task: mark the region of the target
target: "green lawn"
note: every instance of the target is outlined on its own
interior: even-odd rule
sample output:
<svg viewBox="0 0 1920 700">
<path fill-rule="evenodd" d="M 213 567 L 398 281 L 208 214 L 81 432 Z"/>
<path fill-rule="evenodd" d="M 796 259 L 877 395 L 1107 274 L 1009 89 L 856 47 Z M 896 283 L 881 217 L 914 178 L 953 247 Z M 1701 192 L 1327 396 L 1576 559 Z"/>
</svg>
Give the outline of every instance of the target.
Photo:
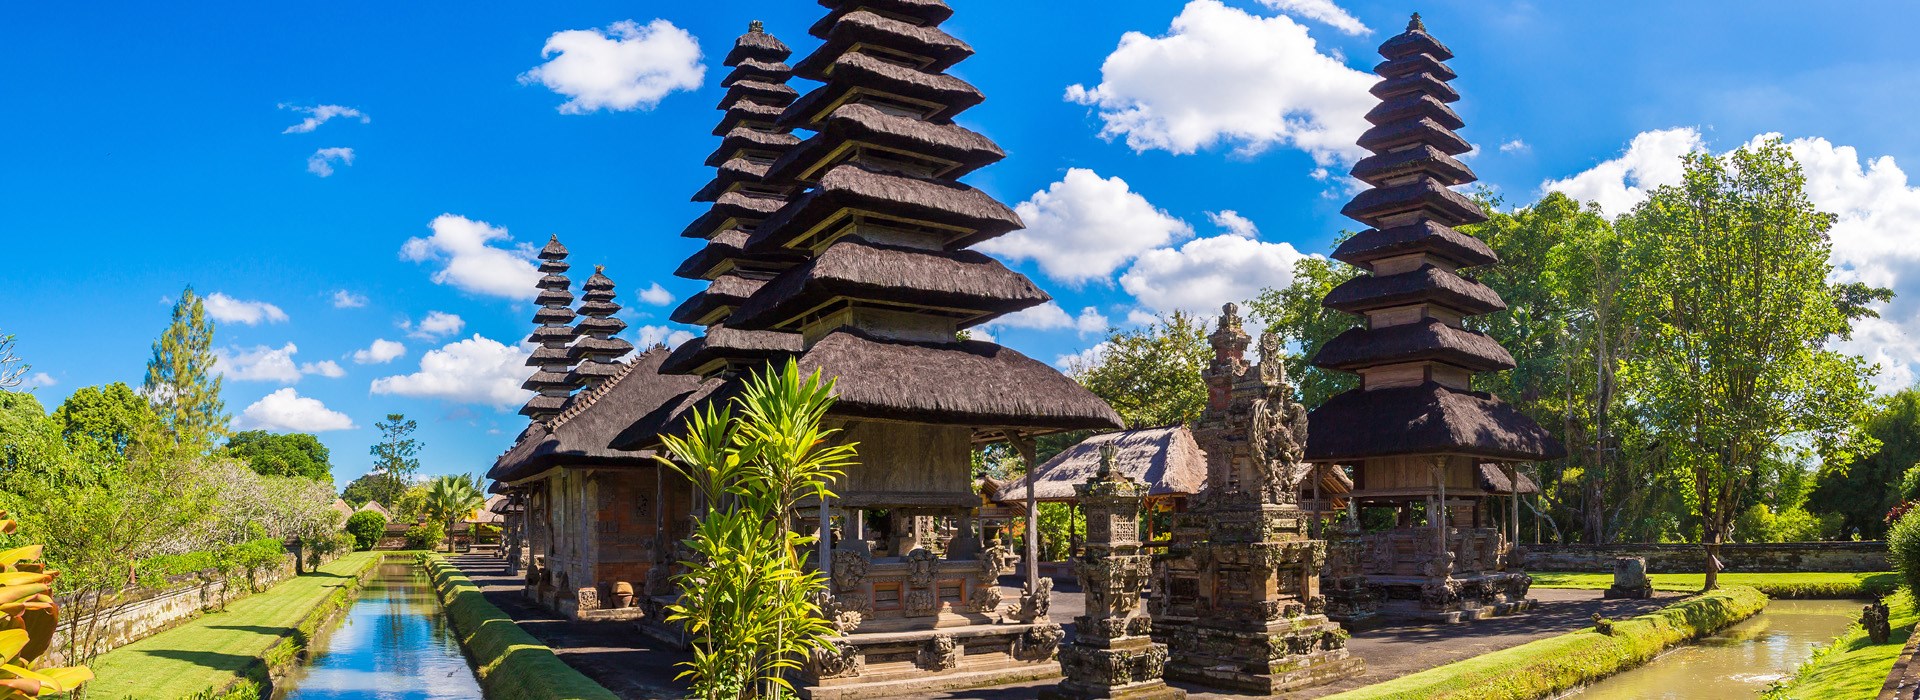
<svg viewBox="0 0 1920 700">
<path fill-rule="evenodd" d="M 306 616 L 337 590 L 349 584 L 379 553 L 356 551 L 321 567 L 318 573 L 295 577 L 263 592 L 232 602 L 225 611 L 206 614 L 188 623 L 102 655 L 90 665 L 97 678 L 85 688 L 91 697 L 114 700 L 130 697 L 168 699 L 196 693 L 240 679 L 261 656 L 293 634 Z"/>
<path fill-rule="evenodd" d="M 1785 598 L 1848 598 L 1890 594 L 1898 585 L 1898 575 L 1893 573 L 1795 572 L 1791 573 L 1724 573 L 1720 575 L 1720 584 L 1731 586 L 1751 586 L 1772 597 Z M 1605 589 L 1612 584 L 1612 574 L 1599 573 L 1530 572 L 1534 579 L 1533 586 L 1539 588 Z M 1704 583 L 1704 574 L 1651 574 L 1649 578 L 1657 590 L 1698 591 Z"/>
<path fill-rule="evenodd" d="M 1782 686 L 1770 690 L 1766 696 L 1769 700 L 1785 698 L 1817 700 L 1871 699 L 1877 696 L 1897 657 L 1920 617 L 1910 596 L 1904 592 L 1887 597 L 1892 631 L 1887 644 L 1873 645 L 1862 627 L 1855 625 L 1837 637 L 1832 645 L 1819 651 L 1798 669 L 1795 676 Z"/>
</svg>

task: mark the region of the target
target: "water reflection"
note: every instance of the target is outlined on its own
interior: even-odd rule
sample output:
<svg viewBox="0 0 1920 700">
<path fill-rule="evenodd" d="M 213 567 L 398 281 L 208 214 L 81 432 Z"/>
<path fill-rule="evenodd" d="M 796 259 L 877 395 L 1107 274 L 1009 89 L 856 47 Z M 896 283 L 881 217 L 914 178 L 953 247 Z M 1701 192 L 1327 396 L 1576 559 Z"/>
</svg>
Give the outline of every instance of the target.
<svg viewBox="0 0 1920 700">
<path fill-rule="evenodd" d="M 415 565 L 382 563 L 338 628 L 316 644 L 316 654 L 309 664 L 276 683 L 275 698 L 287 700 L 377 699 L 382 700 L 428 700 L 477 699 L 483 697 L 476 679 L 449 629 L 439 602 L 422 572 Z"/>
<path fill-rule="evenodd" d="M 1789 676 L 1818 646 L 1825 645 L 1857 619 L 1863 602 L 1840 600 L 1774 600 L 1758 615 L 1693 644 L 1679 647 L 1647 664 L 1600 681 L 1578 695 L 1583 699 L 1672 699 L 1752 697 L 1773 682 Z"/>
</svg>

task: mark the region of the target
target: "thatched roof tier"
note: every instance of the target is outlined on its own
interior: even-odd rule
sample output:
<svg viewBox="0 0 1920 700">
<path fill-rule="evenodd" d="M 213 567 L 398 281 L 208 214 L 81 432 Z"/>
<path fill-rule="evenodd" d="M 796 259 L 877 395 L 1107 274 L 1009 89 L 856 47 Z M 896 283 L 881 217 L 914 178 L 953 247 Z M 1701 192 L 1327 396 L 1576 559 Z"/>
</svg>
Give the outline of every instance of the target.
<svg viewBox="0 0 1920 700">
<path fill-rule="evenodd" d="M 768 166 L 741 158 L 735 158 L 719 166 L 716 176 L 695 193 L 691 200 L 697 202 L 712 202 L 733 189 L 736 185 L 748 185 L 767 187 L 765 183 Z M 786 187 L 770 188 L 786 191 L 791 188 Z"/>
<path fill-rule="evenodd" d="M 1323 298 L 1323 306 L 1348 313 L 1361 314 L 1369 310 L 1424 303 L 1432 303 L 1459 311 L 1465 315 L 1479 315 L 1504 310 L 1506 305 L 1493 290 L 1477 282 L 1429 264 L 1418 269 L 1393 275 L 1356 277 L 1334 288 Z"/>
<path fill-rule="evenodd" d="M 874 46 L 922 59 L 922 70 L 935 73 L 942 72 L 972 55 L 974 51 L 969 45 L 934 26 L 918 26 L 860 9 L 842 15 L 821 37 L 825 42 L 812 53 L 793 64 L 795 76 L 827 83 L 832 64 L 839 56 L 859 48 Z"/>
<path fill-rule="evenodd" d="M 1351 328 L 1323 344 L 1311 361 L 1315 367 L 1346 371 L 1382 365 L 1426 360 L 1446 363 L 1476 372 L 1501 371 L 1515 367 L 1513 357 L 1495 340 L 1484 334 L 1450 326 L 1436 319 L 1427 319 L 1421 322 L 1376 328 Z"/>
<path fill-rule="evenodd" d="M 754 80 L 740 80 L 731 85 L 716 107 L 723 110 L 743 102 L 753 102 L 782 107 L 786 107 L 798 97 L 798 91 L 786 84 Z"/>
<path fill-rule="evenodd" d="M 613 281 L 605 275 L 601 268 L 596 266 L 595 272 L 582 284 L 583 290 L 590 294 L 597 292 L 611 292 L 615 287 Z"/>
<path fill-rule="evenodd" d="M 1148 497 L 1194 495 L 1206 487 L 1207 457 L 1185 426 L 1127 430 L 1094 435 L 1054 456 L 1031 475 L 1024 475 L 999 486 L 990 496 L 996 502 L 1013 506 L 1026 502 L 1029 477 L 1034 481 L 1034 499 L 1043 502 L 1065 502 L 1078 501 L 1073 486 L 1085 482 L 1099 471 L 1102 447 L 1110 445 L 1115 448 L 1114 469 L 1125 476 L 1149 484 Z"/>
<path fill-rule="evenodd" d="M 573 310 L 566 307 L 541 306 L 537 308 L 532 320 L 537 324 L 548 325 L 563 325 L 572 322 L 576 315 Z"/>
<path fill-rule="evenodd" d="M 1442 185 L 1451 186 L 1474 182 L 1477 178 L 1470 168 L 1460 161 L 1428 145 L 1423 144 L 1410 149 L 1395 151 L 1369 156 L 1358 161 L 1349 174 L 1375 187 L 1385 186 L 1389 180 L 1416 174 L 1424 175 L 1437 181 Z"/>
<path fill-rule="evenodd" d="M 714 136 L 723 136 L 737 128 L 758 128 L 764 130 L 779 130 L 776 125 L 779 119 L 785 112 L 786 108 L 761 104 L 749 101 L 743 101 L 727 107 L 720 121 L 712 131 Z"/>
<path fill-rule="evenodd" d="M 567 373 L 539 370 L 531 374 L 529 378 L 523 382 L 520 388 L 531 391 L 538 391 L 544 387 L 555 386 L 567 386 Z"/>
<path fill-rule="evenodd" d="M 765 280 L 746 277 L 738 274 L 728 273 L 715 278 L 707 289 L 688 298 L 669 315 L 669 319 L 678 323 L 698 325 L 707 325 L 721 320 L 731 309 L 747 299 L 764 284 Z"/>
<path fill-rule="evenodd" d="M 849 104 L 840 107 L 816 127 L 821 131 L 790 150 L 765 171 L 766 176 L 777 181 L 810 181 L 815 173 L 827 171 L 839 162 L 856 154 L 858 149 L 845 148 L 850 143 L 858 143 L 901 154 L 901 158 L 933 165 L 935 177 L 956 178 L 1005 158 L 1005 152 L 983 135 L 955 124 L 941 124 L 888 114 L 867 104 Z"/>
<path fill-rule="evenodd" d="M 1379 47 L 1379 54 L 1388 60 L 1405 58 L 1424 53 L 1442 61 L 1453 59 L 1454 55 L 1449 49 L 1426 32 L 1416 13 L 1405 32 L 1390 38 Z"/>
<path fill-rule="evenodd" d="M 629 417 L 630 423 L 617 433 L 610 443 L 611 448 L 622 450 L 640 450 L 660 445 L 659 436 L 663 434 L 675 434 L 683 429 L 690 412 L 698 408 L 704 412 L 706 406 L 721 407 L 742 387 L 741 382 L 712 378 L 703 379 L 693 375 L 682 375 L 692 378 L 696 383 L 692 388 L 670 397 L 651 410 Z"/>
<path fill-rule="evenodd" d="M 1448 261 L 1462 268 L 1498 263 L 1498 257 L 1485 243 L 1474 237 L 1433 221 L 1422 221 L 1417 223 L 1383 229 L 1369 229 L 1353 236 L 1340 244 L 1329 257 L 1367 269 L 1374 260 L 1419 252 Z"/>
<path fill-rule="evenodd" d="M 1472 150 L 1471 144 L 1428 116 L 1417 119 L 1390 122 L 1373 127 L 1364 132 L 1356 144 L 1376 154 L 1384 153 L 1410 145 L 1423 144 L 1429 145 L 1449 155 L 1460 155 Z"/>
<path fill-rule="evenodd" d="M 751 234 L 738 229 L 729 229 L 717 233 L 708 243 L 682 263 L 675 271 L 676 276 L 691 279 L 712 279 L 725 272 L 727 263 L 752 265 L 757 269 L 762 267 L 779 268 L 791 266 L 804 258 L 793 251 L 774 251 L 751 254 L 746 253 L 744 248 Z"/>
<path fill-rule="evenodd" d="M 776 157 L 786 149 L 798 143 L 800 139 L 790 134 L 741 126 L 728 131 L 723 138 L 719 147 L 708 156 L 704 163 L 709 167 L 717 167 L 726 162 L 745 153 L 758 153 L 771 155 Z"/>
<path fill-rule="evenodd" d="M 529 336 L 528 341 L 535 344 L 558 343 L 564 343 L 570 341 L 574 336 L 574 329 L 570 326 L 540 326 L 535 328 Z"/>
<path fill-rule="evenodd" d="M 578 385 L 584 384 L 591 380 L 608 378 L 618 373 L 620 364 L 610 361 L 602 361 L 598 359 L 589 359 L 578 364 L 569 372 L 567 380 L 569 384 Z"/>
<path fill-rule="evenodd" d="M 1499 463 L 1481 462 L 1475 465 L 1476 481 L 1480 489 L 1496 495 L 1511 495 L 1514 491 L 1514 481 L 1518 482 L 1519 494 L 1528 494 L 1539 493 L 1539 487 L 1529 476 L 1516 470 L 1512 481 L 1508 479 L 1504 469 Z"/>
<path fill-rule="evenodd" d="M 753 81 L 772 83 L 783 83 L 790 78 L 792 68 L 783 61 L 766 61 L 748 58 L 738 63 L 720 83 L 721 87 L 730 87 L 740 82 Z"/>
<path fill-rule="evenodd" d="M 599 334 L 612 334 L 620 332 L 626 328 L 626 324 L 622 319 L 610 317 L 602 318 L 587 317 L 581 319 L 574 325 L 578 335 Z"/>
<path fill-rule="evenodd" d="M 537 271 L 547 274 L 557 274 L 566 272 L 570 269 L 570 265 L 562 260 L 542 260 L 537 266 Z"/>
<path fill-rule="evenodd" d="M 1549 460 L 1565 456 L 1564 448 L 1531 419 L 1489 394 L 1452 389 L 1430 381 L 1416 386 L 1347 391 L 1329 399 L 1311 413 L 1306 458 L 1318 462 L 1347 462 L 1371 457 L 1455 454 L 1490 460 Z"/>
<path fill-rule="evenodd" d="M 923 227 L 929 224 L 954 229 L 947 248 L 960 247 L 1022 228 L 1022 223 L 1015 212 L 983 192 L 958 182 L 925 180 L 875 170 L 861 164 L 851 163 L 834 167 L 821 177 L 816 187 L 799 196 L 756 228 L 747 250 L 756 251 L 780 247 L 799 249 L 815 244 L 807 239 L 823 234 L 830 224 L 845 219 L 857 212 L 869 220 L 897 222 L 900 226 Z"/>
<path fill-rule="evenodd" d="M 722 61 L 725 66 L 738 66 L 749 60 L 756 60 L 766 62 L 781 62 L 791 55 L 791 50 L 777 38 L 765 33 L 760 22 L 756 20 L 751 23 L 748 33 L 739 36 L 732 48 Z"/>
<path fill-rule="evenodd" d="M 535 394 L 517 413 L 532 418 L 538 416 L 555 414 L 562 410 L 570 398 L 564 395 Z"/>
<path fill-rule="evenodd" d="M 608 300 L 592 300 L 581 303 L 576 310 L 579 314 L 590 316 L 604 316 L 613 314 L 621 308 L 618 304 Z"/>
<path fill-rule="evenodd" d="M 793 328 L 822 308 L 837 304 L 868 302 L 883 305 L 929 307 L 960 317 L 962 328 L 1011 312 L 1043 304 L 1052 298 L 1023 276 L 990 257 L 971 250 L 940 252 L 883 245 L 852 235 L 838 240 L 817 256 L 776 276 L 736 309 L 729 323 L 743 329 Z"/>
<path fill-rule="evenodd" d="M 1423 177 L 1407 183 L 1368 189 L 1357 194 L 1342 210 L 1342 214 L 1368 225 L 1378 227 L 1391 218 L 1410 213 L 1419 213 L 1425 218 L 1439 221 L 1451 226 L 1467 225 L 1487 221 L 1487 215 L 1477 203 L 1429 177 Z"/>
<path fill-rule="evenodd" d="M 553 467 L 598 466 L 652 466 L 651 453 L 615 449 L 611 445 L 615 436 L 632 422 L 633 417 L 645 414 L 699 386 L 700 378 L 658 373 L 658 367 L 669 353 L 663 348 L 654 348 L 635 357 L 631 362 L 606 365 L 616 372 L 598 387 L 578 394 L 568 407 L 545 425 L 534 424 L 508 452 L 500 457 L 486 476 L 499 482 L 511 482 L 531 477 Z"/>
<path fill-rule="evenodd" d="M 1393 122 L 1416 119 L 1423 117 L 1430 119 L 1446 129 L 1459 129 L 1464 127 L 1464 121 L 1450 107 L 1429 95 L 1410 94 L 1383 101 L 1368 112 L 1364 117 L 1370 124 L 1379 125 Z"/>
<path fill-rule="evenodd" d="M 568 347 L 561 345 L 544 345 L 534 349 L 524 364 L 535 367 L 551 364 L 561 364 L 568 360 Z"/>
<path fill-rule="evenodd" d="M 1444 103 L 1450 103 L 1458 101 L 1460 97 L 1459 92 L 1436 76 L 1424 72 L 1410 75 L 1383 79 L 1370 88 L 1370 93 L 1383 100 L 1406 95 L 1426 95 Z"/>
<path fill-rule="evenodd" d="M 1430 55 L 1422 53 L 1384 61 L 1376 65 L 1373 72 L 1384 78 L 1398 78 L 1423 73 L 1431 75 L 1435 78 L 1444 81 L 1449 81 L 1457 77 L 1456 73 L 1438 59 Z"/>
<path fill-rule="evenodd" d="M 996 344 L 973 340 L 938 344 L 884 340 L 854 329 L 841 328 L 816 341 L 797 361 L 802 375 L 818 370 L 836 379 L 837 400 L 831 413 L 836 416 L 954 425 L 1059 430 L 1120 428 L 1121 419 L 1104 401 L 1048 365 Z"/>
<path fill-rule="evenodd" d="M 567 351 L 570 358 L 575 359 L 594 357 L 618 357 L 632 350 L 632 345 L 623 339 L 615 338 L 581 337 L 568 347 Z"/>
<path fill-rule="evenodd" d="M 573 302 L 574 296 L 568 291 L 564 289 L 544 289 L 536 295 L 535 304 L 543 306 L 567 306 Z"/>
<path fill-rule="evenodd" d="M 944 0 L 820 0 L 819 4 L 830 8 L 829 13 L 810 27 L 809 33 L 819 38 L 826 38 L 833 24 L 846 14 L 863 8 L 872 11 L 910 20 L 917 24 L 936 25 L 951 17 L 953 10 Z"/>
<path fill-rule="evenodd" d="M 848 100 L 856 90 L 892 96 L 903 102 L 924 108 L 923 116 L 928 120 L 942 123 L 950 121 L 952 116 L 980 103 L 985 99 L 977 88 L 963 80 L 946 74 L 927 72 L 860 53 L 847 53 L 836 59 L 831 70 L 834 80 L 805 94 L 788 107 L 778 123 L 783 126 L 809 128 Z"/>
<path fill-rule="evenodd" d="M 755 196 L 736 191 L 728 191 L 716 197 L 713 207 L 699 217 L 682 231 L 682 237 L 693 238 L 706 238 L 718 231 L 762 220 L 780 210 L 786 200 L 782 198 Z"/>
<path fill-rule="evenodd" d="M 549 273 L 544 275 L 536 283 L 536 287 L 540 289 L 551 289 L 564 290 L 568 289 L 571 285 L 569 278 L 562 274 L 554 273 Z"/>
<path fill-rule="evenodd" d="M 538 258 L 544 260 L 561 260 L 568 256 L 568 251 L 564 245 L 559 242 L 556 235 L 551 235 L 549 240 L 537 254 Z"/>
<path fill-rule="evenodd" d="M 715 324 L 707 328 L 705 335 L 682 344 L 663 362 L 661 371 L 676 374 L 696 374 L 711 375 L 729 363 L 764 363 L 773 359 L 800 353 L 805 347 L 802 339 L 798 334 L 769 331 L 747 331 L 730 328 L 723 324 Z"/>
</svg>

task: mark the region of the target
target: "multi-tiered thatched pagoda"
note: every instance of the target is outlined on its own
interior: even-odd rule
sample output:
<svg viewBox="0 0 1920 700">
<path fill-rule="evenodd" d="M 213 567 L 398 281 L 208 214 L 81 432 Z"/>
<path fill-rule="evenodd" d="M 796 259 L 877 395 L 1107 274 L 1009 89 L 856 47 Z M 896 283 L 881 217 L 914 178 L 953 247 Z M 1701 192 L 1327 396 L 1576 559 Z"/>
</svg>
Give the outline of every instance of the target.
<svg viewBox="0 0 1920 700">
<path fill-rule="evenodd" d="M 555 235 L 537 255 L 541 261 L 537 269 L 544 274 L 536 284 L 538 291 L 536 303 L 540 305 L 533 318 L 536 328 L 528 338 L 528 343 L 538 345 L 525 363 L 536 371 L 523 383 L 522 388 L 536 393 L 519 412 L 535 421 L 546 420 L 558 414 L 564 407 L 574 387 L 568 380 L 574 360 L 567 349 L 576 332 L 569 324 L 575 319 L 575 312 L 570 308 L 574 299 L 569 278 L 565 274 L 571 267 L 565 260 L 568 252 Z"/>
<path fill-rule="evenodd" d="M 830 423 L 859 445 L 860 464 L 835 486 L 836 500 L 805 509 L 839 533 L 825 547 L 833 599 L 827 608 L 841 630 L 836 653 L 816 656 L 803 678 L 810 697 L 846 697 L 985 685 L 1057 674 L 1052 658 L 1062 632 L 1041 614 L 1045 601 L 1029 600 L 1010 621 L 994 584 L 1009 556 L 1004 549 L 980 546 L 969 527 L 945 542 L 928 523 L 935 517 L 963 517 L 981 503 L 969 471 L 975 444 L 1060 430 L 1120 427 L 1111 408 L 1051 367 L 991 343 L 959 339 L 961 330 L 1050 300 L 1033 282 L 966 246 L 1021 228 L 1014 211 L 957 179 L 1004 156 L 990 139 L 953 123 L 953 116 L 983 100 L 976 88 L 944 72 L 973 51 L 939 27 L 953 12 L 942 0 L 820 0 L 829 12 L 809 30 L 825 43 L 793 66 L 793 75 L 825 83 L 793 101 L 769 126 L 764 105 L 723 104 L 734 124 L 712 162 L 724 171 L 710 188 L 716 207 L 687 231 L 709 242 L 683 269 L 713 282 L 676 312 L 675 320 L 709 326 L 707 337 L 676 352 L 671 367 L 713 377 L 677 409 L 724 400 L 739 384 L 729 373 L 783 353 L 839 381 Z M 757 54 L 737 49 L 736 81 L 728 96 L 782 98 L 766 79 L 748 80 L 740 73 L 748 58 L 771 64 L 786 56 L 782 48 Z M 628 445 L 639 445 L 675 422 L 656 415 L 636 422 Z M 750 332 L 793 345 L 774 348 L 754 339 L 751 357 L 728 334 Z M 885 510 L 890 527 L 869 533 L 869 517 Z M 797 144 L 784 128 L 814 132 Z M 783 150 L 770 164 L 734 155 L 763 156 Z M 754 41 L 779 45 L 761 33 Z"/>
<path fill-rule="evenodd" d="M 1464 123 L 1448 105 L 1460 97 L 1448 83 L 1456 74 L 1443 63 L 1454 54 L 1428 34 L 1416 14 L 1405 32 L 1384 41 L 1373 94 L 1383 101 L 1366 116 L 1373 125 L 1358 142 L 1373 155 L 1356 163 L 1351 174 L 1372 187 L 1354 198 L 1342 213 L 1371 227 L 1344 242 L 1332 256 L 1370 272 L 1330 291 L 1323 305 L 1364 318 L 1364 324 L 1327 342 L 1313 359 L 1315 366 L 1359 374 L 1362 386 L 1334 397 L 1312 412 L 1307 457 L 1316 463 L 1350 465 L 1355 471 L 1357 506 L 1398 508 L 1401 517 L 1396 528 L 1369 534 L 1352 533 L 1329 569 L 1329 609 L 1342 619 L 1361 620 L 1375 613 L 1452 621 L 1526 608 L 1530 577 L 1521 572 L 1513 538 L 1517 500 L 1506 502 L 1507 533 L 1490 526 L 1501 495 L 1526 488 L 1513 463 L 1562 457 L 1565 450 L 1537 424 L 1489 394 L 1471 390 L 1473 374 L 1513 368 L 1513 358 L 1492 338 L 1464 327 L 1466 319 L 1506 308 L 1497 293 L 1461 274 L 1459 270 L 1498 262 L 1486 244 L 1453 228 L 1486 220 L 1480 206 L 1449 188 L 1475 181 L 1473 172 L 1457 158 L 1472 147 L 1454 132 Z M 1425 518 L 1422 526 L 1412 518 L 1416 507 Z"/>
</svg>

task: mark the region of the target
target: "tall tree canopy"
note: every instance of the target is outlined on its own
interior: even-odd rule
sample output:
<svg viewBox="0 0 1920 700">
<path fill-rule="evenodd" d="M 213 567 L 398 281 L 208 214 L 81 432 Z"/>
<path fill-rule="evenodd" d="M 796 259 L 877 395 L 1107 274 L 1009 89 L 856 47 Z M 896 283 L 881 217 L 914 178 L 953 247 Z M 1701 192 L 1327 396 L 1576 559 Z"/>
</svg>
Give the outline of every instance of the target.
<svg viewBox="0 0 1920 700">
<path fill-rule="evenodd" d="M 1321 369 L 1308 364 L 1323 344 L 1356 325 L 1356 317 L 1324 307 L 1320 301 L 1332 289 L 1358 275 L 1360 271 L 1352 266 L 1326 258 L 1308 257 L 1294 262 L 1292 281 L 1285 287 L 1264 289 L 1249 305 L 1251 313 L 1279 336 L 1282 342 L 1296 348 L 1285 357 L 1286 376 L 1296 384 L 1296 391 L 1302 404 L 1312 409 L 1327 399 L 1357 385 L 1358 379 L 1354 374 Z"/>
<path fill-rule="evenodd" d="M 382 476 L 386 482 L 378 500 L 384 505 L 391 507 L 406 488 L 412 477 L 421 468 L 418 458 L 419 442 L 411 436 L 417 428 L 417 422 L 406 418 L 402 413 L 388 414 L 384 421 L 375 424 L 381 432 L 381 439 L 368 449 L 374 459 L 373 472 Z"/>
<path fill-rule="evenodd" d="M 1654 189 L 1648 200 L 1619 222 L 1634 260 L 1635 300 L 1644 310 L 1639 352 L 1628 367 L 1653 426 L 1670 445 L 1674 459 L 1691 477 L 1692 495 L 1708 554 L 1707 588 L 1717 584 L 1717 550 L 1768 460 L 1778 454 L 1782 441 L 1796 436 L 1826 444 L 1840 444 L 1867 400 L 1869 371 L 1860 359 L 1828 349 L 1829 340 L 1849 334 L 1850 320 L 1839 289 L 1828 283 L 1831 215 L 1816 210 L 1806 196 L 1803 173 L 1783 145 L 1776 140 L 1736 150 L 1724 159 L 1700 152 L 1686 157 L 1683 183 Z"/>
<path fill-rule="evenodd" d="M 296 476 L 331 483 L 330 451 L 315 435 L 304 433 L 276 434 L 261 430 L 249 430 L 234 434 L 225 446 L 230 454 L 246 462 L 256 473 L 269 476 Z"/>
<path fill-rule="evenodd" d="M 1876 401 L 1872 415 L 1864 423 L 1863 432 L 1878 445 L 1855 457 L 1828 458 L 1818 475 L 1808 504 L 1814 512 L 1838 514 L 1841 518 L 1841 534 L 1870 539 L 1884 538 L 1888 525 L 1884 521 L 1886 514 L 1904 498 L 1914 497 L 1893 487 L 1902 484 L 1906 473 L 1920 465 L 1920 388 L 1909 388 Z"/>
<path fill-rule="evenodd" d="M 1136 330 L 1110 332 L 1097 358 L 1086 364 L 1077 363 L 1067 369 L 1069 374 L 1096 395 L 1107 401 L 1131 428 L 1185 424 L 1197 420 L 1205 408 L 1207 393 L 1200 374 L 1212 357 L 1203 322 L 1186 313 L 1175 312 L 1153 324 Z"/>
<path fill-rule="evenodd" d="M 174 306 L 170 325 L 154 344 L 142 391 L 153 403 L 163 426 L 176 445 L 198 452 L 211 451 L 216 440 L 225 433 L 228 420 L 221 397 L 222 379 L 215 371 L 213 348 L 214 325 L 207 313 L 202 299 L 189 285 Z"/>
<path fill-rule="evenodd" d="M 123 464 L 134 449 L 159 437 L 161 427 L 159 418 L 150 402 L 124 383 L 116 382 L 102 386 L 91 386 L 78 389 L 55 411 L 52 418 L 62 435 L 83 458 L 105 458 Z"/>
</svg>

